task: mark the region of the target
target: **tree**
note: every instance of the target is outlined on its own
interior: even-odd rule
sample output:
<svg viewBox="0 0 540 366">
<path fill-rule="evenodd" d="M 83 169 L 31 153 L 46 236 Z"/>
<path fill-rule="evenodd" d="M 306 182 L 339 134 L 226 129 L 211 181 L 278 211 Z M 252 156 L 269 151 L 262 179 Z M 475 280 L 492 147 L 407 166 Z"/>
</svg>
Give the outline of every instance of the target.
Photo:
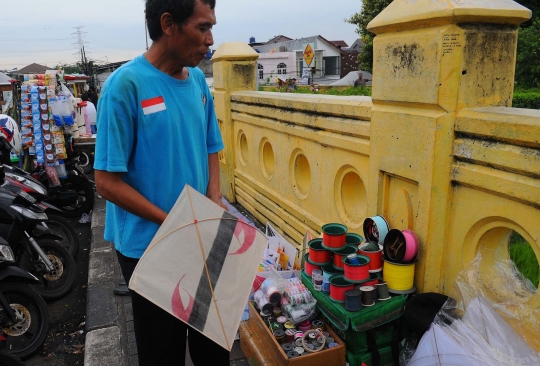
<svg viewBox="0 0 540 366">
<path fill-rule="evenodd" d="M 356 31 L 359 34 L 361 39 L 364 44 L 363 48 L 358 58 L 360 69 L 371 72 L 373 68 L 373 40 L 375 35 L 367 30 L 368 23 L 374 18 L 392 2 L 392 0 L 363 0 L 363 3 L 361 12 L 355 14 L 349 19 L 345 21 L 358 27 Z"/>
<path fill-rule="evenodd" d="M 540 19 L 537 18 L 531 26 L 519 30 L 516 63 L 516 73 L 515 75 L 516 87 L 520 89 L 527 88 L 540 88 Z"/>
<path fill-rule="evenodd" d="M 75 64 L 68 64 L 62 63 L 55 66 L 54 65 L 54 69 L 59 70 L 59 69 L 64 70 L 65 75 L 66 74 L 81 73 L 82 71 L 81 67 L 80 67 L 79 63 Z"/>
</svg>

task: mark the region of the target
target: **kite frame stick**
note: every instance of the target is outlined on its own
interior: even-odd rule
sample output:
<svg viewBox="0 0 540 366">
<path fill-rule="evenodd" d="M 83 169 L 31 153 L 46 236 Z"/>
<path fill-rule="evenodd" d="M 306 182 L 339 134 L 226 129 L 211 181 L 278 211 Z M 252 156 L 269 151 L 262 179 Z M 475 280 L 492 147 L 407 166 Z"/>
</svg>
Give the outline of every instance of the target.
<svg viewBox="0 0 540 366">
<path fill-rule="evenodd" d="M 197 218 L 195 217 L 195 213 L 189 189 L 187 191 L 190 204 L 195 222 L 195 226 L 197 233 L 202 254 L 208 282 L 212 295 L 213 300 L 218 317 L 223 334 L 227 345 L 227 349 L 230 350 L 231 348 L 226 334 L 221 316 L 217 305 L 217 301 L 212 286 L 210 277 L 203 245 L 201 236 L 199 231 Z"/>
</svg>

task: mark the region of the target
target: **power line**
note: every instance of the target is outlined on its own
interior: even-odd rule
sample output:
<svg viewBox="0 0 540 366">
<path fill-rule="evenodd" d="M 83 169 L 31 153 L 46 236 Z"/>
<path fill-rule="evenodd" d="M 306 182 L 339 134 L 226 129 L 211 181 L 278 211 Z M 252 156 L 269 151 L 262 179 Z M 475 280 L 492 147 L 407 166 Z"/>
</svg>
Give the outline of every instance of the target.
<svg viewBox="0 0 540 366">
<path fill-rule="evenodd" d="M 128 49 L 139 50 L 143 47 L 140 48 L 128 47 L 112 44 L 104 42 L 94 40 L 90 38 L 86 38 L 90 41 L 92 41 L 89 43 L 95 43 L 107 46 L 109 46 L 122 49 Z"/>
<path fill-rule="evenodd" d="M 73 38 L 55 38 L 43 39 L 23 38 L 0 38 L 0 41 L 4 42 L 13 41 L 19 42 L 22 41 L 26 42 L 31 41 L 40 41 L 38 42 L 51 41 L 70 40 Z"/>
</svg>

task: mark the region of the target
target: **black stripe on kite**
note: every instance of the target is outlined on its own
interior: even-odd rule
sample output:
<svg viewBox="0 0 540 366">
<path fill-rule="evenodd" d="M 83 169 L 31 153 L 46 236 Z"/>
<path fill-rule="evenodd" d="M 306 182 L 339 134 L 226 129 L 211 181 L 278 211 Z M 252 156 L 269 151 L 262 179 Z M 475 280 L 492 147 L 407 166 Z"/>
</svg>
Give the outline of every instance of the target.
<svg viewBox="0 0 540 366">
<path fill-rule="evenodd" d="M 225 211 L 220 222 L 218 230 L 213 244 L 206 261 L 212 287 L 214 290 L 217 283 L 230 247 L 237 223 L 237 218 L 229 213 Z M 203 331 L 208 317 L 209 310 L 212 305 L 212 293 L 209 286 L 206 269 L 203 267 L 199 283 L 195 297 L 195 302 L 188 323 L 198 330 Z"/>
</svg>

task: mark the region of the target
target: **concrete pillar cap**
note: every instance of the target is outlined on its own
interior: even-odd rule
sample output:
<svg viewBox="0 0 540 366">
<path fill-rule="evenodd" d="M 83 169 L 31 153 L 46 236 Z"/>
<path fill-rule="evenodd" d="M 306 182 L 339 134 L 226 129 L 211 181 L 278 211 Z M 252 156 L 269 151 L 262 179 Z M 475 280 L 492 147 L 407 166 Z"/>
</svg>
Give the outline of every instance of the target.
<svg viewBox="0 0 540 366">
<path fill-rule="evenodd" d="M 532 14 L 530 10 L 511 0 L 395 0 L 368 24 L 368 29 L 375 34 L 387 33 L 399 30 L 414 29 L 448 24 L 467 23 L 471 22 L 482 23 L 518 25 L 530 18 Z"/>
<path fill-rule="evenodd" d="M 212 58 L 213 62 L 226 60 L 229 61 L 251 61 L 259 59 L 259 54 L 252 48 L 248 44 L 241 42 L 228 42 L 220 45 L 217 50 L 214 54 Z"/>
</svg>

